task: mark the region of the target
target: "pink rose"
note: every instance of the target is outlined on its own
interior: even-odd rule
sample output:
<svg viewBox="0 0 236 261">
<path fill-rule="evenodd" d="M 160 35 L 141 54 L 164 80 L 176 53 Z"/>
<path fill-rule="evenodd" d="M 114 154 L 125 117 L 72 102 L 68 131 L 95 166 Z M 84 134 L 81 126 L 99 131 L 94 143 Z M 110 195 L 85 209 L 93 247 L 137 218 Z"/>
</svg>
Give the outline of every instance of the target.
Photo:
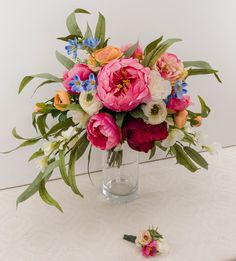
<svg viewBox="0 0 236 261">
<path fill-rule="evenodd" d="M 135 51 L 132 56 L 134 58 L 141 60 L 143 59 L 143 55 L 144 55 L 143 51 L 140 45 L 138 45 Z M 121 47 L 121 51 L 124 53 L 133 45 L 131 44 L 127 44 Z"/>
<path fill-rule="evenodd" d="M 86 64 L 75 64 L 73 68 L 69 71 L 65 72 L 63 76 L 64 80 L 63 84 L 65 88 L 66 88 L 68 92 L 73 93 L 77 93 L 72 91 L 72 83 L 76 81 L 76 78 L 74 77 L 80 77 L 78 78 L 82 81 L 85 81 L 89 79 L 89 76 L 92 72 Z"/>
<path fill-rule="evenodd" d="M 178 111 L 182 111 L 186 109 L 190 104 L 191 103 L 190 100 L 190 96 L 188 95 L 186 95 L 181 99 L 171 97 L 168 102 L 167 104 L 167 108 L 176 112 Z"/>
<path fill-rule="evenodd" d="M 158 253 L 157 248 L 157 242 L 155 241 L 153 241 L 147 245 L 142 247 L 142 255 L 145 257 L 154 256 Z"/>
<path fill-rule="evenodd" d="M 88 123 L 87 128 L 87 137 L 90 142 L 96 147 L 100 148 L 102 150 L 107 150 L 111 149 L 115 147 L 120 143 L 121 137 L 121 132 L 116 123 L 114 119 L 110 114 L 101 112 L 91 117 Z"/>
<path fill-rule="evenodd" d="M 127 59 L 116 60 L 111 62 L 103 67 L 99 73 L 98 76 L 97 96 L 103 104 L 106 107 L 114 111 L 131 111 L 141 103 L 150 101 L 150 94 L 148 86 L 150 69 L 143 67 L 136 59 L 131 58 Z"/>
<path fill-rule="evenodd" d="M 173 83 L 178 80 L 181 79 L 184 74 L 184 66 L 182 62 L 178 58 L 175 54 L 168 53 L 164 53 L 159 59 L 156 64 L 155 67 L 156 70 L 158 70 L 162 77 L 166 80 L 168 80 Z"/>
</svg>

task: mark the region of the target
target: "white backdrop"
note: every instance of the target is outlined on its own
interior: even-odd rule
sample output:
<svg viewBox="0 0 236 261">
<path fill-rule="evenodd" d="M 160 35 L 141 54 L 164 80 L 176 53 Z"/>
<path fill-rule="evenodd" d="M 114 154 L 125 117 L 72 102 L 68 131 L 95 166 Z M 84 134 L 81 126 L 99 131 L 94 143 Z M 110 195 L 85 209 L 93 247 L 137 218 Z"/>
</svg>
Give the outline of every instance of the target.
<svg viewBox="0 0 236 261">
<path fill-rule="evenodd" d="M 33 82 L 19 97 L 17 93 L 18 85 L 23 75 L 47 72 L 60 76 L 65 69 L 55 60 L 55 50 L 64 51 L 64 43 L 56 40 L 57 37 L 68 35 L 65 24 L 67 15 L 76 8 L 80 7 L 91 11 L 94 16 L 84 15 L 77 19 L 84 29 L 87 18 L 93 27 L 97 19 L 97 12 L 101 11 L 107 19 L 107 35 L 112 38 L 110 43 L 118 46 L 124 43 L 139 41 L 144 45 L 163 34 L 166 38 L 175 37 L 181 38 L 185 41 L 177 44 L 170 50 L 176 52 L 182 60 L 194 60 L 203 59 L 211 63 L 213 67 L 219 69 L 223 84 L 218 84 L 212 76 L 202 76 L 189 80 L 189 91 L 197 103 L 196 95 L 199 94 L 206 99 L 209 105 L 213 109 L 210 117 L 204 124 L 203 129 L 210 135 L 212 140 L 217 140 L 225 146 L 236 144 L 235 132 L 236 128 L 234 98 L 236 94 L 235 80 L 236 60 L 236 51 L 235 47 L 236 37 L 235 25 L 236 21 L 235 12 L 236 4 L 235 0 L 181 0 L 177 1 L 169 0 L 151 0 L 147 1 L 127 0 L 112 1 L 108 0 L 87 1 L 65 0 L 30 0 L 12 1 L 0 0 L 0 60 L 1 82 L 0 109 L 1 113 L 0 134 L 0 150 L 6 150 L 18 145 L 9 132 L 16 125 L 20 134 L 27 136 L 35 135 L 31 123 L 31 112 L 35 102 L 42 101 L 53 95 L 55 90 L 62 87 L 53 85 L 43 88 L 36 97 L 31 98 L 34 88 Z M 36 173 L 34 164 L 27 164 L 26 160 L 33 150 L 24 149 L 9 156 L 0 156 L 0 188 L 18 185 L 27 183 L 33 179 Z M 93 153 L 93 170 L 100 168 L 101 162 L 99 154 Z M 82 159 L 78 167 L 80 172 L 86 171 L 86 159 Z"/>
</svg>

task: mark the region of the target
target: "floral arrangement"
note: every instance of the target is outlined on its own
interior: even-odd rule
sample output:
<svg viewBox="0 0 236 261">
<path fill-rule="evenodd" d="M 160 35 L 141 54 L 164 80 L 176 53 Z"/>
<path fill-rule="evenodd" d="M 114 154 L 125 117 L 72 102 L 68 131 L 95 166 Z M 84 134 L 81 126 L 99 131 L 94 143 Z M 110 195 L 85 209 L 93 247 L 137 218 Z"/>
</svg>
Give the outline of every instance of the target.
<svg viewBox="0 0 236 261">
<path fill-rule="evenodd" d="M 39 174 L 28 188 L 17 198 L 17 204 L 29 198 L 37 192 L 46 203 L 62 210 L 59 204 L 48 192 L 45 185 L 55 169 L 59 168 L 63 180 L 77 195 L 84 197 L 76 185 L 75 172 L 75 163 L 88 150 L 88 174 L 91 151 L 93 146 L 103 150 L 108 150 L 110 156 L 109 165 L 119 167 L 122 163 L 122 156 L 117 148 L 126 141 L 133 150 L 143 152 L 150 152 L 150 159 L 155 155 L 156 147 L 177 158 L 177 162 L 193 172 L 197 171 L 199 167 L 208 168 L 207 162 L 193 147 L 200 144 L 202 148 L 211 152 L 215 149 L 206 142 L 201 143 L 200 134 L 193 129 L 202 125 L 202 120 L 209 115 L 210 109 L 202 98 L 198 96 L 201 107 L 201 112 L 193 112 L 189 108 L 192 102 L 188 94 L 190 87 L 187 83 L 188 77 L 203 74 L 213 74 L 220 83 L 218 73 L 205 61 L 187 61 L 183 62 L 174 54 L 166 51 L 173 44 L 182 40 L 179 39 L 169 39 L 164 41 L 162 36 L 147 45 L 143 50 L 138 42 L 134 44 L 127 44 L 119 48 L 108 44 L 110 38 L 105 37 L 105 18 L 100 12 L 94 35 L 88 23 L 84 35 L 76 21 L 76 14 L 90 14 L 85 9 L 77 9 L 67 17 L 66 24 L 70 34 L 64 37 L 57 38 L 66 43 L 66 51 L 70 58 L 56 51 L 56 58 L 66 69 L 62 77 L 58 77 L 48 73 L 25 76 L 21 82 L 19 89 L 19 94 L 35 78 L 43 79 L 42 83 L 37 87 L 36 91 L 44 85 L 58 84 L 55 96 L 44 102 L 37 103 L 32 114 L 32 123 L 39 136 L 28 139 L 20 136 L 14 127 L 12 132 L 15 138 L 23 141 L 16 149 L 44 142 L 29 159 L 29 161 L 37 159 Z M 49 126 L 48 121 L 49 117 L 55 121 L 54 126 Z M 83 60 L 81 52 L 85 52 L 87 56 Z"/>
<path fill-rule="evenodd" d="M 123 239 L 136 244 L 140 249 L 141 247 L 141 252 L 144 257 L 148 257 L 157 255 L 158 254 L 167 254 L 169 251 L 169 247 L 167 243 L 163 238 L 163 237 L 158 231 L 158 229 L 151 228 L 149 229 L 140 231 L 137 236 L 130 235 L 124 234 Z"/>
</svg>

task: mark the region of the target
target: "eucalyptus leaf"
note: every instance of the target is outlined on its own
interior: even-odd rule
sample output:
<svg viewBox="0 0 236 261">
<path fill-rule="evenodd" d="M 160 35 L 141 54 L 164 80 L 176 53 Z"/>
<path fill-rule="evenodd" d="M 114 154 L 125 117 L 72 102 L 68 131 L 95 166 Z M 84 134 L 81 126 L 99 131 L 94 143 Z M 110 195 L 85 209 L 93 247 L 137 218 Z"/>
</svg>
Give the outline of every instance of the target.
<svg viewBox="0 0 236 261">
<path fill-rule="evenodd" d="M 72 69 L 75 64 L 73 61 L 62 54 L 60 52 L 56 51 L 56 57 L 59 62 L 69 70 Z"/>
<path fill-rule="evenodd" d="M 98 22 L 97 23 L 95 32 L 95 36 L 99 41 L 100 39 L 100 42 L 98 46 L 97 47 L 98 50 L 99 48 L 103 47 L 105 39 L 105 34 L 106 26 L 105 17 L 99 12 Z"/>
<path fill-rule="evenodd" d="M 65 162 L 65 147 L 64 149 L 59 151 L 59 171 L 60 169 L 61 176 L 66 184 L 69 185 L 69 179 L 68 179 L 66 167 Z"/>
<path fill-rule="evenodd" d="M 70 127 L 70 126 L 74 126 L 74 124 L 72 120 L 72 118 L 67 118 L 65 121 L 61 122 L 60 122 L 56 124 L 47 132 L 46 137 L 57 132 L 57 131 L 66 129 Z"/>
<path fill-rule="evenodd" d="M 67 40 L 73 40 L 79 36 L 76 35 L 69 35 L 65 37 L 60 37 L 56 39 L 61 40 L 67 42 L 69 41 Z"/>
<path fill-rule="evenodd" d="M 44 153 L 42 149 L 40 147 L 40 149 L 32 154 L 28 161 L 29 162 L 35 159 L 44 155 Z"/>
<path fill-rule="evenodd" d="M 55 83 L 55 82 L 51 80 L 47 80 L 41 83 L 41 84 L 37 86 L 33 94 L 32 93 L 32 98 L 38 90 L 43 86 L 49 84 Z"/>
<path fill-rule="evenodd" d="M 37 143 L 40 139 L 41 138 L 36 138 L 38 139 L 27 140 L 25 141 L 15 148 L 9 151 L 4 152 L 0 152 L 0 153 L 4 154 L 8 154 L 17 150 L 24 147 L 31 146 Z"/>
<path fill-rule="evenodd" d="M 45 136 L 46 132 L 46 128 L 47 126 L 46 122 L 47 114 L 42 114 L 44 115 L 40 115 L 37 119 L 37 125 L 40 132 L 42 136 Z"/>
<path fill-rule="evenodd" d="M 150 152 L 149 160 L 151 160 L 154 156 L 156 152 L 156 146 L 153 146 L 153 147 Z"/>
<path fill-rule="evenodd" d="M 43 74 L 38 74 L 29 76 L 25 76 L 22 80 L 19 87 L 18 94 L 20 94 L 29 82 L 35 78 L 40 78 L 49 80 L 53 82 L 62 82 L 62 79 L 59 78 L 51 74 L 47 73 L 41 73 Z"/>
<path fill-rule="evenodd" d="M 87 170 L 89 177 L 90 180 L 92 184 L 93 184 L 93 183 L 90 172 L 90 164 L 91 156 L 92 148 L 92 144 L 91 144 L 89 149 L 88 156 L 87 166 Z"/>
<path fill-rule="evenodd" d="M 17 133 L 16 128 L 15 126 L 12 131 L 12 135 L 17 139 L 24 140 L 29 140 L 25 138 L 24 138 Z"/>
<path fill-rule="evenodd" d="M 144 55 L 146 56 L 156 48 L 158 44 L 162 41 L 163 37 L 162 35 L 161 37 L 160 37 L 147 45 L 144 51 Z"/>
<path fill-rule="evenodd" d="M 80 14 L 78 13 L 85 14 L 89 14 L 91 13 L 86 10 L 78 8 L 79 9 L 73 10 L 75 11 L 71 13 L 68 17 L 66 23 L 68 30 L 72 36 L 73 35 L 78 36 L 82 38 L 83 36 L 83 35 L 77 23 L 75 14 Z"/>
<path fill-rule="evenodd" d="M 91 29 L 88 23 L 87 22 L 87 27 L 84 37 L 85 39 L 90 38 L 94 37 L 93 36 L 92 30 Z"/>
<path fill-rule="evenodd" d="M 187 147 L 184 147 L 184 151 L 187 153 L 190 158 L 200 166 L 203 168 L 208 169 L 208 164 L 206 160 L 202 157 L 200 153 L 199 153 L 195 150 L 193 148 L 189 147 L 185 146 Z"/>
<path fill-rule="evenodd" d="M 40 184 L 39 187 L 39 194 L 42 200 L 47 204 L 55 207 L 60 211 L 63 213 L 63 211 L 61 207 L 57 201 L 50 195 L 46 189 L 45 184 L 46 183 L 45 179 L 43 179 Z"/>
<path fill-rule="evenodd" d="M 80 139 L 78 143 L 77 144 L 77 158 L 76 160 L 80 159 L 84 154 L 89 144 L 89 141 L 88 141 L 86 133 L 80 138 Z"/>
<path fill-rule="evenodd" d="M 128 50 L 124 52 L 124 54 L 125 58 L 129 58 L 132 57 L 132 56 L 136 50 L 139 44 L 138 40 L 135 44 L 128 48 Z"/>
<path fill-rule="evenodd" d="M 206 104 L 202 97 L 200 96 L 198 96 L 199 101 L 201 105 L 201 116 L 204 118 L 208 117 L 209 114 L 211 110 Z"/>
<path fill-rule="evenodd" d="M 174 147 L 176 154 L 177 163 L 182 165 L 186 168 L 192 172 L 196 172 L 199 168 L 195 165 L 185 152 L 181 146 L 177 144 L 175 144 Z"/>
<path fill-rule="evenodd" d="M 212 68 L 209 63 L 208 63 L 204 61 L 198 60 L 200 61 L 184 61 L 183 63 L 185 68 L 190 67 L 194 67 L 208 69 L 212 69 Z"/>
</svg>

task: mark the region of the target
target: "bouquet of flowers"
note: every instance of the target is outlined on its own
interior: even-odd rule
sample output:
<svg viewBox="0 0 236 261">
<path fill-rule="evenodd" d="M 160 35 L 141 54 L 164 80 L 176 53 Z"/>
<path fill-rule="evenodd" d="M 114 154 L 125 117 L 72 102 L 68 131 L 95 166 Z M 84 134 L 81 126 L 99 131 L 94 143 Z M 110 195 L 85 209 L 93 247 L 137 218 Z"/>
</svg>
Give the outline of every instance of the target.
<svg viewBox="0 0 236 261">
<path fill-rule="evenodd" d="M 75 163 L 88 149 L 88 167 L 93 146 L 110 152 L 109 165 L 119 167 L 122 163 L 122 159 L 117 148 L 126 141 L 131 149 L 145 153 L 150 152 L 150 159 L 154 156 L 157 147 L 162 150 L 168 155 L 176 156 L 177 162 L 193 172 L 197 171 L 199 167 L 208 168 L 207 162 L 193 147 L 199 144 L 206 150 L 212 150 L 212 147 L 205 143 L 201 143 L 199 136 L 191 127 L 199 127 L 203 119 L 209 115 L 210 109 L 199 95 L 201 112 L 194 112 L 188 109 L 191 103 L 187 81 L 188 77 L 203 74 L 213 74 L 220 83 L 218 73 L 205 61 L 187 61 L 183 62 L 174 54 L 166 51 L 173 44 L 182 40 L 179 39 L 169 39 L 164 41 L 162 36 L 147 45 L 143 50 L 138 42 L 134 44 L 127 44 L 120 48 L 108 44 L 110 38 L 105 37 L 105 18 L 100 12 L 94 35 L 88 23 L 86 33 L 82 32 L 76 21 L 76 15 L 90 13 L 83 9 L 77 9 L 67 17 L 66 24 L 70 34 L 57 39 L 65 42 L 65 49 L 70 58 L 56 51 L 56 58 L 67 69 L 61 78 L 48 73 L 30 75 L 23 78 L 19 88 L 19 94 L 36 77 L 44 80 L 36 89 L 48 84 L 58 83 L 58 89 L 53 97 L 44 102 L 36 103 L 32 118 L 32 123 L 39 136 L 28 139 L 20 136 L 14 127 L 12 132 L 15 138 L 23 141 L 16 149 L 36 144 L 43 140 L 44 142 L 29 159 L 29 161 L 37 159 L 39 174 L 28 188 L 19 196 L 17 203 L 24 201 L 37 192 L 46 203 L 54 206 L 61 210 L 60 204 L 47 192 L 45 185 L 55 169 L 59 168 L 63 180 L 71 188 L 73 192 L 83 197 L 76 184 L 75 173 Z M 56 123 L 52 126 L 48 126 L 48 118 L 53 118 Z M 86 52 L 87 58 L 81 60 L 80 52 Z"/>
</svg>

